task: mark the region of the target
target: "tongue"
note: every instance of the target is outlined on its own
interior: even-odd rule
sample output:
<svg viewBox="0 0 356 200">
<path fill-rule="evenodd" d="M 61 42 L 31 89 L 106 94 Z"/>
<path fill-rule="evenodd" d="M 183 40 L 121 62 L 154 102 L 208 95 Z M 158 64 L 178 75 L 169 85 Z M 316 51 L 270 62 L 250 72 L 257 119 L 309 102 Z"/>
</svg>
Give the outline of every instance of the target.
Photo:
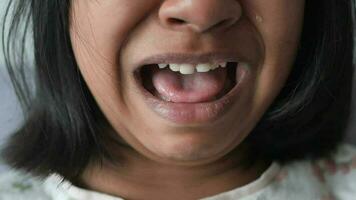
<svg viewBox="0 0 356 200">
<path fill-rule="evenodd" d="M 178 103 L 194 103 L 210 101 L 215 100 L 215 98 L 221 91 L 224 87 L 227 75 L 226 68 L 218 68 L 216 70 L 204 73 L 196 73 L 188 75 L 183 75 L 178 72 L 174 72 L 168 69 L 154 69 L 152 73 L 152 81 L 156 91 L 155 95 L 159 97 L 164 100 L 173 102 Z"/>
</svg>

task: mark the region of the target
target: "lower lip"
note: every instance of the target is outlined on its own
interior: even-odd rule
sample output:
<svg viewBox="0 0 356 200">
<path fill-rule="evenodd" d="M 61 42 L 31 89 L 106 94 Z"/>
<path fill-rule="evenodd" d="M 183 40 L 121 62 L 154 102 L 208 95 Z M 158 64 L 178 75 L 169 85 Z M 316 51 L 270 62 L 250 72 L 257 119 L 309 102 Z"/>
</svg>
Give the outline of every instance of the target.
<svg viewBox="0 0 356 200">
<path fill-rule="evenodd" d="M 232 90 L 221 98 L 214 101 L 209 102 L 197 103 L 175 103 L 164 101 L 156 97 L 146 90 L 142 85 L 138 83 L 139 87 L 141 91 L 144 96 L 144 100 L 148 107 L 162 118 L 167 120 L 176 124 L 187 125 L 210 123 L 218 119 L 228 111 L 230 110 L 236 101 L 245 83 L 250 75 L 250 70 L 242 67 L 238 67 L 236 71 L 237 80 L 239 80 Z"/>
</svg>

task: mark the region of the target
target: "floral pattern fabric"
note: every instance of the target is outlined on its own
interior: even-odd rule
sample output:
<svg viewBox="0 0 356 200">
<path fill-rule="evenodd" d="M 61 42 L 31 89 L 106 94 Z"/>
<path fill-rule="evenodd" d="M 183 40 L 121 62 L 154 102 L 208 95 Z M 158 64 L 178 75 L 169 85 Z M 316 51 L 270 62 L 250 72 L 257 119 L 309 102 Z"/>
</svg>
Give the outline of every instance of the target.
<svg viewBox="0 0 356 200">
<path fill-rule="evenodd" d="M 342 144 L 335 153 L 331 159 L 322 159 L 314 161 L 305 160 L 293 162 L 281 167 L 276 161 L 256 180 L 242 187 L 206 198 L 203 200 L 305 200 L 356 200 L 356 147 L 348 144 Z M 116 197 L 93 191 L 86 190 L 72 185 L 66 181 L 62 182 L 61 177 L 55 174 L 44 180 L 40 180 L 23 173 L 9 170 L 0 174 L 0 200 L 123 200 L 119 197 Z"/>
</svg>

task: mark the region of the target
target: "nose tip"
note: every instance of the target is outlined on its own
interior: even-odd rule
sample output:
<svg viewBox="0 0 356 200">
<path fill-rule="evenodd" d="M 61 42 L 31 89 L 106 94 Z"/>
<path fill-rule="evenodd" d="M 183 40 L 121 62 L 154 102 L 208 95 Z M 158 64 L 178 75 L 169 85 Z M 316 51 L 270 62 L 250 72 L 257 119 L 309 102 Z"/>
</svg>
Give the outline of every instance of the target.
<svg viewBox="0 0 356 200">
<path fill-rule="evenodd" d="M 236 23 L 240 18 L 242 14 L 242 10 L 241 6 L 237 0 L 166 0 L 161 6 L 159 12 L 159 18 L 161 22 L 165 27 L 176 30 L 183 30 L 190 29 L 196 32 L 205 32 L 211 30 L 226 28 Z"/>
</svg>

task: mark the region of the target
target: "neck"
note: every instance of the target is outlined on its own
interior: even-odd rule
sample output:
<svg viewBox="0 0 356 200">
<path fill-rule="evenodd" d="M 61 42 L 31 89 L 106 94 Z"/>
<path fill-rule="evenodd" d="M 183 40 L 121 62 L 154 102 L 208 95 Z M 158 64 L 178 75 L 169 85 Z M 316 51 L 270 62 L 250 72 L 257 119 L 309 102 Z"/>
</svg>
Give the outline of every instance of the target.
<svg viewBox="0 0 356 200">
<path fill-rule="evenodd" d="M 131 148 L 127 147 L 120 147 L 120 161 L 123 163 L 115 164 L 106 160 L 101 164 L 90 164 L 82 175 L 82 181 L 85 188 L 97 191 L 126 199 L 132 199 L 136 200 L 145 199 L 198 199 L 218 194 L 247 184 L 257 179 L 269 166 L 271 162 L 256 162 L 247 168 L 244 168 L 241 163 L 242 157 L 241 147 L 236 149 L 220 159 L 208 164 L 196 166 L 177 166 L 158 163 L 143 156 Z"/>
</svg>

